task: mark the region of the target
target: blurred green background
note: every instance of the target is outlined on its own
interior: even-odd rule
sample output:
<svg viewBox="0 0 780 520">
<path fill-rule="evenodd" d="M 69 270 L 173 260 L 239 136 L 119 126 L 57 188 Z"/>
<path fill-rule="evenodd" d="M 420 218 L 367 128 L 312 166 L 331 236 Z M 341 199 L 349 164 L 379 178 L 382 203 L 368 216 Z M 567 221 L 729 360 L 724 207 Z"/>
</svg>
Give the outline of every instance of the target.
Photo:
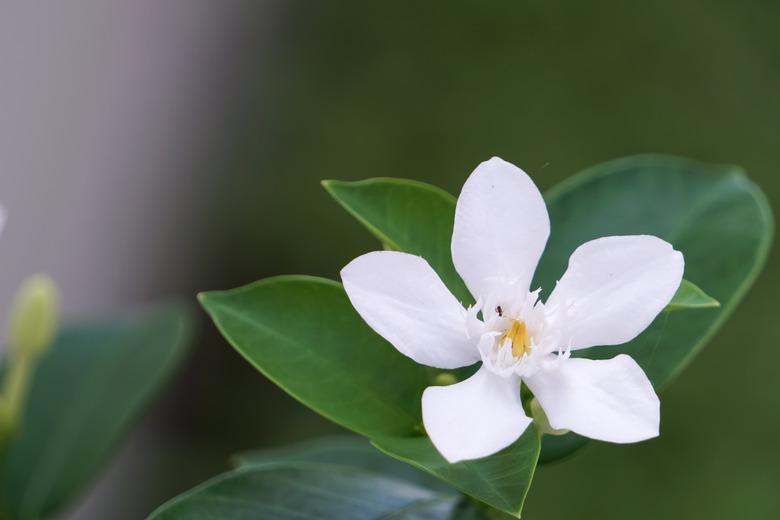
<svg viewBox="0 0 780 520">
<path fill-rule="evenodd" d="M 328 178 L 350 180 L 378 176 L 408 177 L 434 183 L 455 193 L 479 161 L 498 155 L 524 168 L 543 189 L 592 164 L 627 154 L 655 152 L 683 155 L 709 162 L 740 164 L 766 192 L 774 208 L 780 208 L 780 30 L 780 3 L 763 1 L 682 1 L 636 2 L 315 2 L 293 1 L 277 5 L 271 14 L 263 3 L 246 10 L 226 73 L 235 84 L 234 97 L 212 96 L 210 110 L 229 112 L 216 130 L 223 141 L 220 158 L 202 166 L 218 179 L 199 232 L 208 253 L 197 259 L 200 273 L 182 285 L 181 292 L 232 287 L 274 274 L 305 273 L 333 277 L 352 258 L 379 245 L 324 193 L 318 180 Z M 524 513 L 527 519 L 780 518 L 780 334 L 777 320 L 778 256 L 775 246 L 764 274 L 716 339 L 663 395 L 661 438 L 634 446 L 593 444 L 569 460 L 539 470 Z M 169 497 L 227 468 L 229 454 L 248 449 L 283 444 L 339 430 L 284 394 L 239 358 L 204 319 L 202 340 L 185 370 L 151 416 L 149 430 L 169 446 L 123 496 L 122 516 L 138 518 Z"/>
</svg>

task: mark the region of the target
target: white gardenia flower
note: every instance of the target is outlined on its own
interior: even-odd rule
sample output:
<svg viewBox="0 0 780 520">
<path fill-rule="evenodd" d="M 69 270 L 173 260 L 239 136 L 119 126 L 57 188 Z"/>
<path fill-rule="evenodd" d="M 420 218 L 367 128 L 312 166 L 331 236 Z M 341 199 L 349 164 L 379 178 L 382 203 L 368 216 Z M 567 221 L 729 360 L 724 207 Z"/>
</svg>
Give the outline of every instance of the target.
<svg viewBox="0 0 780 520">
<path fill-rule="evenodd" d="M 567 269 L 544 304 L 539 299 L 539 290 L 530 291 L 531 280 L 550 233 L 549 217 L 542 196 L 527 173 L 497 157 L 480 164 L 466 181 L 457 202 L 451 249 L 455 268 L 478 303 L 465 310 L 423 258 L 410 254 L 386 251 L 368 253 L 353 260 L 340 272 L 346 293 L 364 320 L 403 354 L 424 365 L 448 370 L 483 362 L 475 375 L 454 385 L 428 387 L 421 398 L 424 426 L 434 445 L 449 462 L 480 458 L 497 452 L 514 442 L 533 421 L 523 411 L 520 388 L 521 380 L 529 388 L 544 411 L 552 428 L 570 430 L 590 438 L 619 443 L 637 442 L 659 435 L 660 403 L 647 376 L 632 358 L 624 354 L 605 361 L 570 357 L 571 351 L 599 345 L 616 345 L 630 341 L 643 331 L 671 300 L 682 280 L 684 257 L 668 243 L 654 236 L 612 236 L 589 241 L 577 248 L 570 257 Z"/>
</svg>

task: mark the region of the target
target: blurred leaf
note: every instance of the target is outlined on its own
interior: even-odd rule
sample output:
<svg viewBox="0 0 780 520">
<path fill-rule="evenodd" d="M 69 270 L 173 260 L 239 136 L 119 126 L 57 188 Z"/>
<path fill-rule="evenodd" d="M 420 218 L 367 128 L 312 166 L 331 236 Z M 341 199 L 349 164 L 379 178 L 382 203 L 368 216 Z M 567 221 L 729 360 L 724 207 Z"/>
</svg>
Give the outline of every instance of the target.
<svg viewBox="0 0 780 520">
<path fill-rule="evenodd" d="M 519 517 L 526 496 L 531 484 L 540 448 L 539 435 L 532 426 L 512 445 L 496 454 L 480 459 L 450 464 L 437 451 L 428 437 L 411 437 L 379 438 L 372 441 L 374 445 L 385 453 L 426 471 L 449 483 L 461 491 L 498 510 Z"/>
<path fill-rule="evenodd" d="M 399 480 L 382 476 L 365 470 L 341 466 L 298 462 L 266 466 L 247 466 L 217 477 L 171 500 L 152 513 L 150 520 L 184 519 L 189 520 L 225 519 L 238 520 L 298 520 L 305 518 L 351 520 L 391 519 L 404 520 L 443 520 L 452 518 L 459 505 L 460 497 L 452 494 L 443 494 Z"/>
<path fill-rule="evenodd" d="M 669 311 L 703 308 L 716 308 L 720 306 L 719 302 L 705 293 L 705 292 L 694 284 L 686 280 L 682 280 L 681 284 L 672 300 L 664 310 Z"/>
<path fill-rule="evenodd" d="M 553 231 L 533 285 L 550 289 L 565 270 L 570 253 L 583 242 L 603 236 L 633 234 L 650 234 L 664 238 L 685 254 L 685 277 L 702 287 L 720 303 L 720 307 L 677 313 L 664 313 L 639 337 L 624 345 L 592 348 L 579 351 L 575 355 L 595 359 L 609 359 L 621 353 L 628 353 L 640 364 L 657 389 L 663 388 L 684 368 L 731 314 L 764 265 L 772 236 L 772 219 L 770 210 L 762 191 L 747 179 L 739 168 L 715 166 L 679 158 L 649 155 L 623 158 L 590 168 L 549 191 L 547 197 Z M 540 461 L 549 461 L 565 455 L 585 442 L 572 433 L 558 438 L 545 437 Z"/>
<path fill-rule="evenodd" d="M 299 462 L 322 463 L 347 466 L 370 471 L 425 487 L 429 489 L 439 490 L 448 489 L 442 482 L 428 474 L 383 453 L 376 448 L 365 438 L 354 436 L 336 436 L 320 438 L 284 447 L 260 450 L 242 453 L 234 457 L 234 461 L 240 466 L 257 466 L 275 464 L 286 462 Z"/>
<path fill-rule="evenodd" d="M 455 200 L 452 195 L 436 187 L 412 180 L 385 178 L 376 178 L 355 182 L 323 181 L 323 185 L 336 201 L 359 221 L 389 249 L 407 252 L 422 256 L 427 260 L 452 292 L 466 305 L 473 303 L 473 299 L 455 270 L 451 256 L 450 239 L 452 235 L 455 209 Z"/>
<path fill-rule="evenodd" d="M 34 376 L 22 429 L 10 446 L 7 456 L 2 497 L 13 518 L 36 518 L 53 515 L 72 502 L 96 476 L 121 438 L 181 360 L 186 350 L 189 327 L 188 313 L 179 306 L 165 306 L 113 320 L 64 326 L 47 356 L 43 358 Z"/>
<path fill-rule="evenodd" d="M 262 280 L 250 285 L 229 291 L 204 293 L 200 297 L 200 301 L 225 337 L 251 364 L 291 395 L 319 413 L 339 424 L 367 436 L 413 434 L 421 423 L 420 396 L 427 383 L 426 369 L 400 353 L 371 330 L 354 310 L 340 285 L 330 280 L 300 276 L 284 276 Z"/>
</svg>

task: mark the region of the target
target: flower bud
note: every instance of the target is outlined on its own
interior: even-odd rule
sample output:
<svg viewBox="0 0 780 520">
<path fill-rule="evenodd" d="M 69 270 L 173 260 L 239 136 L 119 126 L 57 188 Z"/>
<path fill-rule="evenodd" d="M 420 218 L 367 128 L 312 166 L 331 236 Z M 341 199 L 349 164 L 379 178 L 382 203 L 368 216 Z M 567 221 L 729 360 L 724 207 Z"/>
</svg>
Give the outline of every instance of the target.
<svg viewBox="0 0 780 520">
<path fill-rule="evenodd" d="M 567 434 L 571 430 L 561 429 L 556 429 L 552 428 L 547 417 L 538 400 L 535 397 L 531 399 L 529 407 L 531 416 L 537 429 L 544 434 L 553 435 L 557 436 Z"/>
<path fill-rule="evenodd" d="M 11 311 L 8 332 L 8 342 L 11 356 L 15 359 L 23 359 L 36 360 L 45 353 L 47 349 L 53 341 L 57 330 L 59 314 L 59 292 L 56 285 L 48 276 L 37 275 L 28 278 L 23 282 L 15 297 Z"/>
<path fill-rule="evenodd" d="M 454 374 L 447 372 L 443 372 L 436 375 L 434 379 L 434 386 L 448 386 L 457 383 L 458 381 Z"/>
</svg>

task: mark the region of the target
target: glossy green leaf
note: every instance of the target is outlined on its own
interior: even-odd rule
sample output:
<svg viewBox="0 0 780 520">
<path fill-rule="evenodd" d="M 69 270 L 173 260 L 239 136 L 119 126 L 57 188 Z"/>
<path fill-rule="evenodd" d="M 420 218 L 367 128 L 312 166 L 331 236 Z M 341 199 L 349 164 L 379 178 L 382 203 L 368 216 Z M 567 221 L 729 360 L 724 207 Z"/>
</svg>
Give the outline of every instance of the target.
<svg viewBox="0 0 780 520">
<path fill-rule="evenodd" d="M 371 330 L 354 310 L 340 285 L 333 281 L 311 277 L 284 276 L 263 280 L 235 290 L 202 294 L 199 299 L 222 333 L 239 353 L 264 374 L 298 400 L 333 421 L 364 435 L 404 435 L 418 431 L 421 421 L 420 396 L 427 383 L 427 370 L 400 353 Z"/>
<path fill-rule="evenodd" d="M 415 462 L 421 468 L 487 503 L 496 503 L 512 512 L 521 504 L 529 485 L 539 448 L 537 435 L 533 431 L 506 453 L 484 459 L 477 464 L 471 462 L 455 465 L 451 471 L 443 467 L 449 466 L 433 448 L 427 438 L 411 437 L 420 431 L 420 396 L 429 383 L 427 370 L 398 352 L 370 329 L 353 309 L 339 283 L 316 278 L 288 276 L 263 280 L 237 290 L 202 294 L 201 301 L 223 334 L 242 355 L 268 377 L 300 401 L 339 424 L 372 438 L 398 439 L 403 449 L 405 438 L 425 443 L 414 456 L 425 456 L 424 460 Z M 384 441 L 379 449 L 404 460 L 404 452 L 392 452 L 394 445 Z M 476 482 L 471 480 L 471 467 L 484 469 Z M 500 476 L 500 483 L 490 482 Z"/>
<path fill-rule="evenodd" d="M 450 464 L 440 455 L 427 437 L 402 437 L 373 439 L 373 444 L 385 453 L 430 473 L 447 482 L 459 490 L 500 511 L 519 517 L 522 507 L 533 477 L 540 449 L 539 436 L 534 428 L 530 427 L 515 443 L 500 452 L 485 458 Z"/>
<path fill-rule="evenodd" d="M 455 270 L 451 257 L 450 246 L 454 220 L 455 200 L 452 195 L 434 186 L 411 180 L 384 178 L 376 178 L 355 182 L 323 181 L 323 185 L 333 198 L 360 222 L 389 249 L 420 255 L 427 260 L 452 292 L 465 304 L 473 303 L 473 299 Z"/>
<path fill-rule="evenodd" d="M 410 180 L 387 178 L 375 178 L 356 182 L 327 180 L 322 183 L 332 197 L 381 241 L 385 249 L 401 251 L 417 254 L 426 258 L 452 291 L 465 303 L 472 303 L 473 299 L 455 270 L 450 253 L 450 240 L 454 218 L 455 197 L 434 186 Z M 694 284 L 685 279 L 666 310 L 672 311 L 689 309 L 718 307 L 719 303 Z"/>
<path fill-rule="evenodd" d="M 57 340 L 36 371 L 31 387 L 22 429 L 9 447 L 4 474 L 2 496 L 6 518 L 35 518 L 52 516 L 73 501 L 95 477 L 123 435 L 182 359 L 188 343 L 189 320 L 184 308 L 174 306 L 165 306 L 112 320 L 63 326 Z"/>
<path fill-rule="evenodd" d="M 565 269 L 571 251 L 585 241 L 602 236 L 628 234 L 652 234 L 667 240 L 685 255 L 685 278 L 707 291 L 722 306 L 680 313 L 664 313 L 637 339 L 624 345 L 586 349 L 577 355 L 602 360 L 624 352 L 635 358 L 658 388 L 663 387 L 685 366 L 731 313 L 752 283 L 765 262 L 772 233 L 772 217 L 763 194 L 738 168 L 713 166 L 683 159 L 661 156 L 638 156 L 613 161 L 589 169 L 550 191 L 547 196 L 553 232 L 535 279 L 537 285 L 550 288 Z"/>
<path fill-rule="evenodd" d="M 628 353 L 641 365 L 657 389 L 664 387 L 678 374 L 731 314 L 764 265 L 772 235 L 772 217 L 763 193 L 736 167 L 713 166 L 678 158 L 659 156 L 636 156 L 609 162 L 589 169 L 550 191 L 547 198 L 554 231 L 537 273 L 536 283 L 549 288 L 565 267 L 570 253 L 580 243 L 601 236 L 627 234 L 652 234 L 665 239 L 685 254 L 685 277 L 704 289 L 720 303 L 720 307 L 662 314 L 644 333 L 628 344 L 608 347 L 596 347 L 577 352 L 579 356 L 597 359 L 607 359 L 621 353 Z M 541 461 L 548 461 L 567 454 L 586 442 L 572 433 L 558 438 L 545 437 Z"/>
<path fill-rule="evenodd" d="M 720 303 L 694 284 L 686 280 L 683 280 L 672 300 L 665 309 L 667 311 L 673 311 L 691 309 L 716 308 L 720 306 Z"/>
<path fill-rule="evenodd" d="M 588 169 L 549 191 L 546 195 L 552 226 L 551 237 L 536 274 L 534 286 L 550 290 L 563 273 L 573 250 L 585 241 L 604 236 L 630 234 L 651 234 L 664 238 L 684 253 L 686 262 L 685 276 L 690 282 L 684 283 L 668 310 L 681 310 L 683 303 L 688 312 L 665 312 L 637 339 L 625 345 L 587 349 L 576 354 L 596 359 L 613 357 L 624 352 L 634 357 L 658 388 L 663 387 L 687 364 L 730 314 L 754 280 L 765 261 L 772 234 L 772 214 L 760 189 L 751 183 L 738 168 L 714 166 L 678 158 L 662 156 L 636 156 L 613 161 Z M 395 244 L 398 249 L 424 256 L 435 268 L 444 263 L 440 256 L 449 250 L 452 227 L 429 223 L 434 218 L 447 218 L 450 225 L 454 214 L 454 198 L 441 196 L 433 204 L 430 187 L 411 181 L 383 179 L 373 179 L 357 183 L 339 183 L 340 191 L 330 190 L 341 204 L 362 221 L 383 241 Z M 544 436 L 541 461 L 550 461 L 564 456 L 586 442 L 573 434 L 558 437 Z M 415 200 L 415 217 L 405 218 L 402 196 L 389 194 L 403 185 L 403 196 Z M 441 274 L 451 288 L 454 270 L 446 265 Z M 410 229 L 402 239 L 395 235 L 398 229 Z M 445 200 L 449 200 L 450 209 L 445 209 Z M 433 215 L 428 220 L 417 215 Z"/>
<path fill-rule="evenodd" d="M 291 520 L 314 519 L 365 520 L 444 520 L 452 518 L 459 505 L 460 499 L 457 495 L 437 493 L 429 489 L 360 469 L 341 466 L 297 462 L 270 466 L 246 466 L 217 477 L 174 499 L 163 505 L 150 516 L 150 520 L 209 520 L 213 519 L 250 520 Z"/>
<path fill-rule="evenodd" d="M 255 466 L 294 462 L 322 463 L 336 465 L 342 465 L 366 470 L 436 490 L 449 489 L 441 481 L 428 474 L 383 453 L 376 448 L 364 437 L 342 436 L 325 437 L 277 448 L 258 450 L 239 454 L 232 459 L 240 466 Z"/>
</svg>

